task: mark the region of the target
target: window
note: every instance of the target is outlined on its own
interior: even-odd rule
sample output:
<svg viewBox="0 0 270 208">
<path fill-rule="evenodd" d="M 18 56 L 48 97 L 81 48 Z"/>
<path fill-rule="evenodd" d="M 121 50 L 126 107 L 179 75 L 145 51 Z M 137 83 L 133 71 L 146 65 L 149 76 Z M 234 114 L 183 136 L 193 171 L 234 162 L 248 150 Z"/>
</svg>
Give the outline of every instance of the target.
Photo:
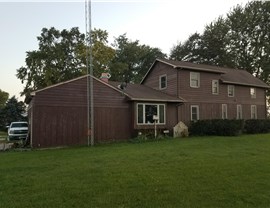
<svg viewBox="0 0 270 208">
<path fill-rule="evenodd" d="M 167 76 L 165 75 L 161 75 L 159 78 L 159 89 L 165 89 L 167 86 Z"/>
<path fill-rule="evenodd" d="M 219 84 L 218 80 L 212 80 L 212 94 L 219 94 Z"/>
<path fill-rule="evenodd" d="M 242 119 L 242 105 L 237 105 L 237 119 Z"/>
<path fill-rule="evenodd" d="M 153 116 L 155 115 L 158 117 L 157 124 L 165 124 L 165 104 L 146 104 L 141 103 L 137 104 L 137 122 L 139 125 L 150 124 L 154 124 L 154 121 Z"/>
<path fill-rule="evenodd" d="M 250 92 L 251 98 L 256 98 L 256 89 L 254 88 L 250 88 Z"/>
<path fill-rule="evenodd" d="M 196 121 L 199 120 L 199 106 L 197 105 L 191 105 L 191 119 L 192 121 Z"/>
<path fill-rule="evenodd" d="M 251 119 L 257 119 L 257 110 L 256 105 L 251 105 Z"/>
<path fill-rule="evenodd" d="M 197 88 L 201 87 L 200 86 L 200 73 L 196 72 L 190 72 L 190 87 Z"/>
<path fill-rule="evenodd" d="M 227 115 L 227 104 L 222 104 L 222 119 L 227 119 L 228 118 Z"/>
<path fill-rule="evenodd" d="M 234 85 L 228 85 L 228 96 L 230 97 L 234 97 Z"/>
</svg>

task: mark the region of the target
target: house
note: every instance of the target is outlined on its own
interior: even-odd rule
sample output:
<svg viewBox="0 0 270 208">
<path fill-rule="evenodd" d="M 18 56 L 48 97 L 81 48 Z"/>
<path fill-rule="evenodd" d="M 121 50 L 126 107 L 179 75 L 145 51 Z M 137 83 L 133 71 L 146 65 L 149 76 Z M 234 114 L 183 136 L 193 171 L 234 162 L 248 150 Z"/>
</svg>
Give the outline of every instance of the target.
<svg viewBox="0 0 270 208">
<path fill-rule="evenodd" d="M 47 147 L 77 145 L 85 145 L 89 143 L 88 130 L 88 82 L 92 77 L 93 85 L 94 121 L 93 137 L 95 143 L 126 140 L 137 135 L 139 131 L 153 130 L 155 121 L 159 131 L 166 130 L 172 132 L 173 128 L 180 120 L 187 124 L 192 120 L 221 118 L 226 119 L 235 119 L 266 118 L 266 90 L 270 87 L 244 70 L 237 70 L 163 59 L 157 59 L 153 64 L 143 79 L 140 84 L 129 84 L 109 81 L 105 78 L 100 79 L 87 75 L 33 92 L 30 100 L 28 113 L 31 136 L 30 144 L 34 147 Z M 152 118 L 156 115 L 156 121 Z"/>
<path fill-rule="evenodd" d="M 172 96 L 179 97 L 186 101 L 177 106 L 178 121 L 182 121 L 188 124 L 191 120 L 206 119 L 265 119 L 267 115 L 266 102 L 266 91 L 270 87 L 260 80 L 244 70 L 233 69 L 186 62 L 162 59 L 158 59 L 153 64 L 141 82 L 141 84 L 163 92 Z"/>
</svg>

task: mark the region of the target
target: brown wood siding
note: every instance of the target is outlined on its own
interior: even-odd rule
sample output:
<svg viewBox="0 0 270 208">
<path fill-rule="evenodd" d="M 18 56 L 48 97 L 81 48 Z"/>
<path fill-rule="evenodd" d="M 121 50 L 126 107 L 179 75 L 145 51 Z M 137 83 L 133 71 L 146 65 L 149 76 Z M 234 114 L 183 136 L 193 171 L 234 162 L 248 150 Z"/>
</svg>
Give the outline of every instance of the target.
<svg viewBox="0 0 270 208">
<path fill-rule="evenodd" d="M 166 75 L 167 77 L 167 88 L 164 89 L 160 91 L 162 91 L 170 95 L 172 95 L 176 96 L 177 94 L 177 70 L 172 67 L 170 67 L 167 65 L 159 62 L 155 64 L 155 69 L 150 72 L 145 80 L 143 84 L 150 87 L 154 89 L 160 90 L 159 88 L 159 77 L 163 75 Z"/>
<path fill-rule="evenodd" d="M 200 119 L 219 119 L 222 117 L 221 112 L 222 112 L 221 107 L 222 104 L 227 104 L 228 119 L 236 119 L 237 105 L 242 105 L 243 119 L 250 119 L 251 115 L 251 105 L 257 105 L 257 115 L 258 119 L 262 119 L 266 118 L 265 101 L 265 90 L 261 88 L 256 88 L 256 98 L 251 98 L 250 91 L 250 87 L 246 86 L 234 85 L 235 94 L 234 97 L 228 97 L 228 85 L 226 84 L 219 83 L 219 95 L 212 94 L 212 80 L 219 80 L 220 76 L 217 74 L 204 72 L 200 72 L 200 88 L 194 88 L 190 87 L 190 70 L 180 70 L 178 74 L 179 84 L 179 95 L 184 98 L 188 102 L 180 106 L 179 109 L 180 119 L 188 124 L 190 121 L 190 105 L 198 105 L 199 107 Z"/>
<path fill-rule="evenodd" d="M 87 91 L 87 85 L 86 78 L 82 78 L 77 80 L 50 88 L 37 92 L 32 101 L 33 109 L 33 120 L 32 141 L 33 147 L 49 147 L 56 146 L 79 145 L 86 145 L 87 143 Z M 104 142 L 114 140 L 118 140 L 129 139 L 131 136 L 130 130 L 131 126 L 131 113 L 130 111 L 131 105 L 121 93 L 102 83 L 94 79 L 94 94 L 95 142 Z"/>
</svg>

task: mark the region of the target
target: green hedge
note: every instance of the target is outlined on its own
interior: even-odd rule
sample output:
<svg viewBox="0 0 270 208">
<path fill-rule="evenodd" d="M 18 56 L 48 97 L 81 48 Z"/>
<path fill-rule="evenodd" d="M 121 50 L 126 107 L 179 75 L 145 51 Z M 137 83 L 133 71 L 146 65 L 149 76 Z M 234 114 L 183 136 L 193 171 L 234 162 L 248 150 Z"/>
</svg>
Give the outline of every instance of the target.
<svg viewBox="0 0 270 208">
<path fill-rule="evenodd" d="M 191 124 L 189 130 L 192 136 L 193 135 L 201 135 L 199 136 L 208 135 L 229 136 L 234 136 L 238 135 L 242 133 L 243 125 L 244 121 L 242 120 L 229 120 L 219 119 L 216 119 L 212 120 L 199 120 L 195 122 L 191 122 Z"/>
<path fill-rule="evenodd" d="M 249 119 L 251 120 L 246 120 L 245 123 L 244 127 L 244 131 L 249 134 L 266 133 L 270 132 L 270 120 L 268 119 Z"/>
<path fill-rule="evenodd" d="M 189 129 L 190 134 L 193 135 L 198 135 L 202 136 L 207 135 L 230 136 L 235 136 L 240 134 L 243 132 L 248 134 L 265 133 L 270 132 L 270 120 L 268 119 L 261 119 L 240 120 L 215 119 L 213 120 L 199 120 L 195 122 L 191 122 Z"/>
</svg>

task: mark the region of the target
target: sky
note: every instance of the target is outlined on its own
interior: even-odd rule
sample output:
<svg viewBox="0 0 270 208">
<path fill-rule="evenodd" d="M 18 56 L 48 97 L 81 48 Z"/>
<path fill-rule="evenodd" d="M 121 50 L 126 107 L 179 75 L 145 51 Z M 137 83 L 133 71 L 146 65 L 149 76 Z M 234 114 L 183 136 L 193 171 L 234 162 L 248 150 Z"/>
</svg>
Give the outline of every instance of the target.
<svg viewBox="0 0 270 208">
<path fill-rule="evenodd" d="M 226 15 L 232 8 L 238 4 L 243 6 L 249 1 L 245 0 L 154 0 L 91 0 L 91 15 L 92 29 L 95 28 L 105 30 L 109 33 L 109 42 L 112 43 L 114 38 L 125 33 L 127 37 L 133 41 L 139 40 L 140 44 L 144 44 L 161 49 L 163 53 L 169 54 L 172 47 L 180 42 L 184 41 L 192 34 L 196 32 L 202 33 L 205 26 L 222 15 Z M 54 27 L 59 30 L 70 29 L 73 27 L 79 27 L 81 33 L 85 33 L 86 29 L 85 12 L 85 0 L 60 0 L 56 1 L 50 0 L 38 0 L 34 1 L 12 0 L 6 1 L 0 0 L 0 89 L 21 100 L 25 99 L 19 95 L 23 90 L 24 84 L 16 76 L 16 70 L 25 65 L 26 51 L 38 50 L 38 43 L 37 38 L 41 33 L 42 28 L 47 28 Z"/>
</svg>

